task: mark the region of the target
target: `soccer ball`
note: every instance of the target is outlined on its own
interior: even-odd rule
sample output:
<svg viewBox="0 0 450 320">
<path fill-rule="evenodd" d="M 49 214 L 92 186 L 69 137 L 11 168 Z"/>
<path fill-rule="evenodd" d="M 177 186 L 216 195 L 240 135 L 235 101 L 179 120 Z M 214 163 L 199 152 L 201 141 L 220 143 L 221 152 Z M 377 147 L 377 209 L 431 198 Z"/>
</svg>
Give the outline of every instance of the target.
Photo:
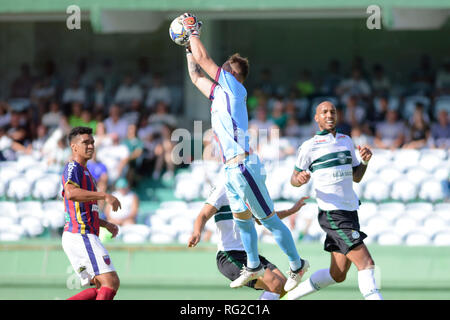
<svg viewBox="0 0 450 320">
<path fill-rule="evenodd" d="M 179 19 L 179 17 L 176 17 L 171 23 L 169 29 L 169 35 L 172 41 L 176 43 L 177 45 L 184 46 L 189 42 L 189 37 L 182 23 Z"/>
</svg>

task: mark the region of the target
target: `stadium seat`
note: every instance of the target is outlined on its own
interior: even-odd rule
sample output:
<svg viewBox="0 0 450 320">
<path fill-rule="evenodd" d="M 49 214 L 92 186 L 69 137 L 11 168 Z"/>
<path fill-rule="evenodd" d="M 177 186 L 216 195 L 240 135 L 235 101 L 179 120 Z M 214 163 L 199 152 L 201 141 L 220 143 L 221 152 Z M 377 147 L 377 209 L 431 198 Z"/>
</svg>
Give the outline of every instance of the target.
<svg viewBox="0 0 450 320">
<path fill-rule="evenodd" d="M 176 237 L 170 234 L 168 234 L 157 232 L 159 233 L 152 233 L 150 237 L 150 242 L 156 244 L 165 244 L 172 243 L 176 241 Z"/>
<path fill-rule="evenodd" d="M 435 203 L 433 210 L 435 215 L 443 219 L 448 223 L 450 222 L 450 203 L 437 203 L 436 205 Z"/>
<path fill-rule="evenodd" d="M 188 206 L 186 202 L 184 201 L 179 201 L 176 200 L 172 201 L 164 201 L 160 203 L 160 209 L 170 209 L 184 211 L 182 210 L 187 210 Z"/>
<path fill-rule="evenodd" d="M 196 182 L 192 180 L 186 180 L 184 179 L 177 182 L 176 181 L 176 185 L 174 194 L 176 198 L 181 199 L 188 201 L 191 201 L 200 198 L 201 184 Z"/>
<path fill-rule="evenodd" d="M 34 184 L 38 179 L 42 178 L 46 174 L 45 172 L 46 168 L 41 166 L 33 166 L 28 168 L 27 168 L 23 174 L 30 184 Z"/>
<path fill-rule="evenodd" d="M 418 187 L 421 183 L 423 181 L 428 178 L 430 177 L 429 172 L 422 168 L 418 167 L 413 167 L 415 168 L 410 168 L 406 173 L 406 177 L 408 180 L 409 181 L 413 182 L 416 187 Z"/>
<path fill-rule="evenodd" d="M 358 215 L 359 221 L 361 225 L 366 225 L 366 222 L 372 217 L 376 215 L 377 211 L 377 204 L 373 202 L 362 202 L 358 210 Z"/>
<path fill-rule="evenodd" d="M 42 210 L 42 206 L 41 202 L 37 201 L 21 201 L 16 204 L 17 211 L 19 217 L 23 218 L 29 216 L 33 216 L 43 221 L 44 217 Z"/>
<path fill-rule="evenodd" d="M 42 203 L 42 209 L 44 217 L 44 221 L 43 225 L 52 229 L 57 229 L 63 227 L 65 223 L 65 210 L 63 202 L 55 200 L 49 200 L 51 201 L 46 201 Z"/>
<path fill-rule="evenodd" d="M 394 232 L 400 236 L 403 237 L 412 231 L 419 227 L 420 223 L 415 219 L 411 217 L 404 215 L 405 216 L 401 216 L 395 221 L 394 228 Z"/>
<path fill-rule="evenodd" d="M 418 231 L 413 231 L 405 236 L 405 244 L 409 246 L 426 246 L 431 244 L 431 238 L 424 232 L 420 230 L 416 230 Z"/>
<path fill-rule="evenodd" d="M 443 219 L 439 217 L 433 216 L 426 218 L 423 223 L 423 230 L 430 236 L 442 231 L 450 231 L 450 226 L 448 226 L 446 221 Z"/>
<path fill-rule="evenodd" d="M 31 237 L 35 237 L 43 233 L 44 229 L 44 227 L 41 219 L 35 216 L 30 215 L 28 216 L 21 217 L 20 224 L 24 229 L 27 235 Z"/>
<path fill-rule="evenodd" d="M 20 234 L 12 232 L 0 232 L 0 242 L 12 242 L 19 241 L 22 237 Z"/>
<path fill-rule="evenodd" d="M 380 170 L 378 174 L 378 178 L 389 184 L 390 186 L 395 182 L 399 180 L 403 175 L 401 171 L 396 168 L 391 166 Z"/>
<path fill-rule="evenodd" d="M 445 161 L 432 153 L 428 154 L 423 154 L 420 159 L 419 162 L 419 166 L 428 172 L 432 172 L 437 169 L 440 168 Z"/>
<path fill-rule="evenodd" d="M 377 239 L 377 243 L 380 245 L 398 245 L 402 244 L 402 236 L 396 233 L 397 232 L 388 231 L 387 232 L 383 232 L 378 235 Z"/>
<path fill-rule="evenodd" d="M 392 186 L 391 197 L 391 198 L 395 200 L 400 200 L 406 202 L 411 201 L 417 198 L 418 191 L 418 187 L 414 182 L 410 181 L 407 179 L 402 179 L 395 181 Z"/>
<path fill-rule="evenodd" d="M 122 226 L 120 228 L 119 235 L 124 243 L 142 243 L 147 241 L 150 235 L 151 231 L 151 230 L 148 226 L 140 224 L 130 224 L 132 225 L 128 225 Z"/>
<path fill-rule="evenodd" d="M 376 215 L 368 220 L 364 232 L 369 236 L 373 238 L 374 238 L 383 231 L 385 231 L 389 229 L 392 229 L 392 225 L 391 221 L 386 218 L 385 217 Z"/>
<path fill-rule="evenodd" d="M 189 232 L 186 232 L 178 234 L 177 241 L 178 243 L 183 244 L 187 244 L 191 236 L 191 233 Z"/>
<path fill-rule="evenodd" d="M 31 196 L 31 188 L 32 186 L 26 178 L 22 175 L 20 175 L 10 180 L 7 192 L 7 197 L 11 199 L 20 200 L 18 201 L 22 200 Z"/>
<path fill-rule="evenodd" d="M 16 165 L 8 163 L 8 165 L 2 166 L 0 172 L 0 178 L 2 182 L 6 187 L 10 181 L 15 178 L 19 176 L 20 176 L 20 171 L 18 170 Z"/>
<path fill-rule="evenodd" d="M 441 232 L 437 234 L 434 235 L 433 240 L 433 244 L 437 246 L 450 246 L 450 232 L 448 231 L 444 231 L 446 232 Z"/>
<path fill-rule="evenodd" d="M 428 179 L 424 181 L 421 185 L 418 195 L 420 199 L 428 201 L 435 202 L 443 200 L 446 196 L 443 183 L 440 181 L 433 178 L 432 179 Z"/>
<path fill-rule="evenodd" d="M 422 103 L 424 106 L 424 112 L 428 112 L 430 108 L 430 100 L 428 97 L 419 95 L 415 95 L 413 96 L 409 96 L 404 98 L 404 104 L 402 114 L 403 119 L 404 119 L 408 120 L 413 114 L 416 107 L 416 103 Z"/>
<path fill-rule="evenodd" d="M 171 219 L 170 226 L 171 226 L 178 232 L 183 233 L 188 232 L 192 232 L 193 228 L 194 220 L 187 216 L 183 215 L 179 215 Z"/>
<path fill-rule="evenodd" d="M 405 170 L 412 167 L 417 167 L 419 164 L 419 160 L 421 156 L 421 155 L 420 151 L 413 149 L 399 149 L 394 152 L 393 162 L 393 166 L 394 166 L 400 170 Z"/>
<path fill-rule="evenodd" d="M 366 182 L 364 189 L 363 195 L 364 199 L 370 200 L 372 201 L 379 202 L 388 199 L 390 195 L 390 187 L 388 183 L 383 180 L 379 178 L 374 178 Z"/>
<path fill-rule="evenodd" d="M 59 176 L 56 180 L 54 175 L 44 175 L 37 179 L 34 184 L 31 195 L 34 199 L 38 199 L 44 201 L 52 199 L 56 199 L 59 192 L 59 187 L 61 183 L 59 183 Z"/>
<path fill-rule="evenodd" d="M 31 155 L 19 154 L 19 155 L 16 161 L 17 165 L 17 170 L 20 172 L 25 172 L 27 169 L 39 166 L 42 164 Z"/>
<path fill-rule="evenodd" d="M 298 201 L 302 197 L 307 196 L 311 196 L 311 183 L 305 184 L 299 187 L 295 187 L 291 185 L 289 181 L 287 181 L 284 185 L 282 191 L 281 196 L 282 194 L 282 198 L 287 199 L 293 201 Z"/>
<path fill-rule="evenodd" d="M 393 221 L 399 217 L 402 216 L 405 210 L 405 206 L 403 203 L 397 202 L 387 202 L 385 203 L 379 204 L 377 208 L 377 212 L 376 216 L 380 216 L 385 218 L 390 221 Z"/>
<path fill-rule="evenodd" d="M 17 212 L 16 203 L 12 201 L 0 201 L 0 217 L 5 216 L 9 217 L 13 219 L 14 223 L 18 222 L 20 217 L 19 218 L 19 213 Z"/>
<path fill-rule="evenodd" d="M 418 221 L 423 221 L 424 219 L 433 215 L 433 213 L 432 208 L 433 210 L 432 204 L 424 202 L 418 202 L 416 203 L 410 203 L 406 205 L 405 211 L 405 215 L 414 219 Z"/>
<path fill-rule="evenodd" d="M 439 167 L 441 168 L 437 168 L 433 173 L 433 177 L 438 181 L 439 181 L 443 182 L 448 181 L 450 174 L 450 167 Z"/>
</svg>

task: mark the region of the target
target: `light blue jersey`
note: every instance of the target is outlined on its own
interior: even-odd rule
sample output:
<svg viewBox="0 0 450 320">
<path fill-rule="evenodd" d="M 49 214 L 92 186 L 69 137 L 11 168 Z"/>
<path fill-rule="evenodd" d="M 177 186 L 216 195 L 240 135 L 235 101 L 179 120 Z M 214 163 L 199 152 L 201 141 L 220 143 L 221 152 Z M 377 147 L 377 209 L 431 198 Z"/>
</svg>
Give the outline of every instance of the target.
<svg viewBox="0 0 450 320">
<path fill-rule="evenodd" d="M 211 89 L 210 100 L 212 100 L 211 111 L 211 122 L 212 128 L 216 137 L 222 157 L 224 163 L 229 160 L 238 155 L 249 151 L 248 121 L 247 106 L 246 107 L 247 92 L 245 88 L 231 73 L 219 68 L 216 75 L 215 82 Z"/>
</svg>

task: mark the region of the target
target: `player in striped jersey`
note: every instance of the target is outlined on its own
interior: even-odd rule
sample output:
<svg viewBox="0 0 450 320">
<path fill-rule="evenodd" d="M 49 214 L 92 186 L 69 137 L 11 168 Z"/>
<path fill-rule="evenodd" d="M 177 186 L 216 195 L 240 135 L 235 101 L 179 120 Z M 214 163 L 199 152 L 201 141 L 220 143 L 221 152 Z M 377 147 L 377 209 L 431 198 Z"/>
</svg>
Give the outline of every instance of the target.
<svg viewBox="0 0 450 320">
<path fill-rule="evenodd" d="M 92 158 L 95 148 L 91 128 L 83 127 L 75 127 L 70 132 L 68 138 L 72 151 L 72 161 L 66 164 L 62 177 L 66 221 L 62 238 L 62 246 L 73 268 L 80 278 L 82 285 L 95 284 L 96 288 L 87 289 L 68 299 L 71 300 L 112 300 L 119 287 L 119 279 L 107 251 L 99 240 L 98 236 L 100 227 L 106 228 L 113 236 L 117 235 L 118 227 L 113 224 L 99 218 L 97 200 L 103 200 L 112 207 L 112 211 L 117 211 L 120 206 L 118 199 L 111 195 L 97 191 L 95 180 L 90 173 L 86 166 L 88 160 Z"/>
<path fill-rule="evenodd" d="M 239 277 L 242 267 L 246 265 L 247 261 L 247 256 L 242 243 L 238 226 L 234 221 L 233 216 L 225 190 L 225 182 L 218 182 L 203 206 L 195 221 L 193 233 L 188 241 L 188 247 L 195 247 L 200 241 L 202 232 L 208 220 L 214 217 L 218 239 L 218 249 L 216 257 L 217 266 L 219 270 L 224 276 L 233 281 Z M 244 285 L 257 290 L 264 290 L 260 296 L 260 300 L 277 300 L 285 295 L 284 285 L 287 279 L 278 268 L 264 257 L 259 255 L 264 271 L 263 275 L 258 278 L 249 281 Z M 304 204 L 304 200 L 308 197 L 304 197 L 295 203 L 290 209 L 276 212 L 279 218 L 282 219 L 296 213 Z"/>
<path fill-rule="evenodd" d="M 360 291 L 365 299 L 376 300 L 383 299 L 377 287 L 374 275 L 375 264 L 363 240 L 366 236 L 360 229 L 357 212 L 360 202 L 353 189 L 353 182 L 359 183 L 363 177 L 372 154 L 369 148 L 358 146 L 361 162 L 357 159 L 353 142 L 349 136 L 336 132 L 336 108 L 332 103 L 325 101 L 317 106 L 315 118 L 320 130 L 314 137 L 306 141 L 300 146 L 294 172 L 291 178 L 291 185 L 298 187 L 309 182 L 310 178 L 313 179 L 319 211 L 319 224 L 326 233 L 324 249 L 331 253 L 331 264 L 329 268 L 316 271 L 308 280 L 302 282 L 293 290 L 288 293 L 288 299 L 297 299 L 336 283 L 344 281 L 351 264 L 355 264 L 358 271 L 358 280 Z"/>
</svg>

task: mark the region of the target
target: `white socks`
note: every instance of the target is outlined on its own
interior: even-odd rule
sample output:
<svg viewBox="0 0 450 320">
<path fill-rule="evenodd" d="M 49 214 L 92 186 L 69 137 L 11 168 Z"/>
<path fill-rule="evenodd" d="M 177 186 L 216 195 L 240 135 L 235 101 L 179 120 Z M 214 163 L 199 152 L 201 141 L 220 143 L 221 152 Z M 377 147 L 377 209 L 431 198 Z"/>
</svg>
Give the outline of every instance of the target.
<svg viewBox="0 0 450 320">
<path fill-rule="evenodd" d="M 265 291 L 261 294 L 261 295 L 258 300 L 279 300 L 280 296 L 279 294 L 273 292 Z"/>
<path fill-rule="evenodd" d="M 328 286 L 336 283 L 334 279 L 331 276 L 328 268 L 326 269 L 322 269 L 317 271 L 313 274 L 311 276 L 308 280 L 301 282 L 296 288 L 292 290 L 287 293 L 287 300 L 295 300 L 324 288 Z"/>
<path fill-rule="evenodd" d="M 383 300 L 383 299 L 377 287 L 374 275 L 374 270 L 376 269 L 366 269 L 358 271 L 358 282 L 360 291 L 363 296 L 365 300 Z"/>
</svg>

